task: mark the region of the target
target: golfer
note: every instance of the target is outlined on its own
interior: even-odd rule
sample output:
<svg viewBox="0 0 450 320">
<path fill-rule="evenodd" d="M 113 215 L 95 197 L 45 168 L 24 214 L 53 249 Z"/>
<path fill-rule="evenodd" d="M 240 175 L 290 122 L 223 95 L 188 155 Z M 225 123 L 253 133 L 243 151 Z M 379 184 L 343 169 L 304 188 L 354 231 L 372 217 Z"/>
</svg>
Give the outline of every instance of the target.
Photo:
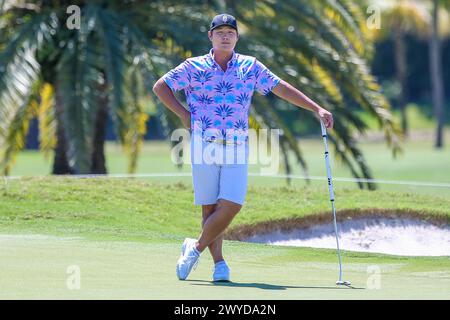
<svg viewBox="0 0 450 320">
<path fill-rule="evenodd" d="M 254 57 L 236 53 L 234 49 L 239 38 L 238 26 L 235 18 L 228 14 L 221 14 L 213 17 L 208 34 L 212 47 L 208 54 L 188 59 L 162 77 L 155 83 L 153 90 L 163 104 L 178 116 L 191 135 L 191 157 L 194 194 L 194 204 L 202 206 L 202 231 L 198 239 L 185 238 L 176 267 L 176 272 L 179 280 L 185 280 L 198 261 L 200 254 L 208 247 L 214 261 L 213 281 L 230 281 L 230 270 L 222 255 L 223 234 L 244 203 L 247 190 L 248 162 L 248 116 L 252 94 L 256 91 L 264 96 L 271 92 L 294 105 L 313 111 L 328 129 L 334 127 L 332 114 L 314 102 L 301 92 L 274 74 L 263 64 Z M 189 111 L 175 98 L 173 92 L 184 89 Z"/>
</svg>

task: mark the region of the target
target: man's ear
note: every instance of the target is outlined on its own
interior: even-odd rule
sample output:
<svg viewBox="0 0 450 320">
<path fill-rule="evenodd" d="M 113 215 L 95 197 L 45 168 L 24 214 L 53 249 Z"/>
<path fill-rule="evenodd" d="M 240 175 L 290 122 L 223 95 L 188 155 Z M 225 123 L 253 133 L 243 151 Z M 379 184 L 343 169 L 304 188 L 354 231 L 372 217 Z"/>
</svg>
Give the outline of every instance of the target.
<svg viewBox="0 0 450 320">
<path fill-rule="evenodd" d="M 212 31 L 208 31 L 208 37 L 211 42 L 212 40 Z"/>
</svg>

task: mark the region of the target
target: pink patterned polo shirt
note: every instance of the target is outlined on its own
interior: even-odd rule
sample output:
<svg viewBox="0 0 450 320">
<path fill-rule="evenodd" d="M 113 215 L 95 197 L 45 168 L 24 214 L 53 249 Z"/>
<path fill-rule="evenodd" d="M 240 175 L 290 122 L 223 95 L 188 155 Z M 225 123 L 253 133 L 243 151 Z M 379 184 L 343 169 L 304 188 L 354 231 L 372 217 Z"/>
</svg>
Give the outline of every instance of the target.
<svg viewBox="0 0 450 320">
<path fill-rule="evenodd" d="M 225 72 L 221 68 L 213 58 L 213 48 L 208 54 L 188 59 L 164 75 L 163 80 L 174 91 L 184 90 L 191 117 L 191 130 L 193 134 L 197 134 L 211 138 L 232 141 L 248 141 L 248 119 L 252 96 L 255 90 L 262 95 L 266 95 L 279 83 L 280 79 L 254 57 L 239 54 L 234 52 Z"/>
</svg>

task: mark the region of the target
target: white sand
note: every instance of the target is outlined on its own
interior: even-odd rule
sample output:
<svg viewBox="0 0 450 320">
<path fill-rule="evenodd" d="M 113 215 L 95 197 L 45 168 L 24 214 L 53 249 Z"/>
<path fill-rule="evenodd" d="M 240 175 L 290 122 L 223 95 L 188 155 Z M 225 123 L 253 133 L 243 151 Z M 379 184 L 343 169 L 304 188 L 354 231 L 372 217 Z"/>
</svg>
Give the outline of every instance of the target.
<svg viewBox="0 0 450 320">
<path fill-rule="evenodd" d="M 365 218 L 349 220 L 338 224 L 339 240 L 341 250 L 370 252 L 409 256 L 450 256 L 450 226 L 438 227 L 424 221 L 408 219 Z M 298 229 L 288 233 L 274 232 L 269 234 L 253 236 L 244 241 L 281 245 L 322 248 L 336 248 L 336 240 L 332 221 L 330 224 L 319 225 L 303 229 Z"/>
</svg>

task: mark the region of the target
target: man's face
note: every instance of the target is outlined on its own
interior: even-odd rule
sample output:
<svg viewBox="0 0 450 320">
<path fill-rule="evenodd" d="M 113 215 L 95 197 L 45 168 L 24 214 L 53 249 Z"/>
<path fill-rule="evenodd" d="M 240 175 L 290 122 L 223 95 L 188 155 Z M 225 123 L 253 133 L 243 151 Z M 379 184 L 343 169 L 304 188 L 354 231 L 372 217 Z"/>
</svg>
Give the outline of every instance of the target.
<svg viewBox="0 0 450 320">
<path fill-rule="evenodd" d="M 226 26 L 222 26 L 217 28 L 212 31 L 208 31 L 208 36 L 212 43 L 213 50 L 224 51 L 233 51 L 238 40 L 238 33 L 234 28 Z"/>
</svg>

